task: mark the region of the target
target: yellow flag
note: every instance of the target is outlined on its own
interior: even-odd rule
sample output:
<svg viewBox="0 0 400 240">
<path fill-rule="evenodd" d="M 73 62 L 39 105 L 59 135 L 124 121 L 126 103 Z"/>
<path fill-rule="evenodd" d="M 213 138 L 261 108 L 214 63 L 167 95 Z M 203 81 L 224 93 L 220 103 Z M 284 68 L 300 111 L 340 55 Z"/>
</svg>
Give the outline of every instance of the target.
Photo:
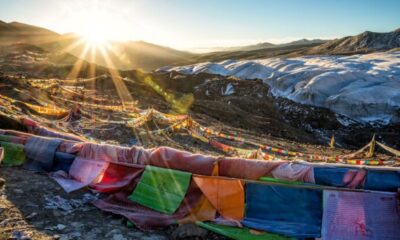
<svg viewBox="0 0 400 240">
<path fill-rule="evenodd" d="M 333 133 L 330 141 L 330 148 L 334 148 L 335 146 L 334 147 L 335 143 L 335 139 Z"/>
<path fill-rule="evenodd" d="M 376 141 L 375 138 L 375 134 L 374 134 L 372 139 L 371 142 L 368 154 L 367 153 L 367 157 L 369 157 L 369 158 L 374 156 L 375 148 Z"/>
</svg>

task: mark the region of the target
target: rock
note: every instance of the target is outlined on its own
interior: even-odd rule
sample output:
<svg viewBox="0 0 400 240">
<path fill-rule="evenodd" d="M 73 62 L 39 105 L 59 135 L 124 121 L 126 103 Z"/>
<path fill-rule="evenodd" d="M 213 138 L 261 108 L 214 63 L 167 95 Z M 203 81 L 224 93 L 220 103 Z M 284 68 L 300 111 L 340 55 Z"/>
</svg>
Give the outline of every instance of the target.
<svg viewBox="0 0 400 240">
<path fill-rule="evenodd" d="M 44 229 L 50 231 L 50 232 L 58 228 L 55 226 L 47 226 L 45 227 L 44 228 Z"/>
<path fill-rule="evenodd" d="M 13 189 L 13 193 L 14 192 L 18 194 L 22 194 L 25 192 L 21 189 L 15 188 L 17 189 Z"/>
<path fill-rule="evenodd" d="M 176 240 L 188 238 L 196 238 L 205 239 L 208 233 L 208 231 L 195 225 L 196 224 L 184 224 L 175 229 L 171 235 L 172 240 Z"/>
<path fill-rule="evenodd" d="M 9 221 L 10 220 L 6 219 L 0 222 L 0 226 L 3 227 L 7 226 Z"/>
<path fill-rule="evenodd" d="M 83 227 L 85 225 L 79 222 L 72 222 L 70 225 L 75 229 L 79 229 Z"/>
<path fill-rule="evenodd" d="M 79 232 L 73 232 L 69 234 L 69 237 L 74 237 L 72 238 L 76 237 L 74 238 L 80 238 L 82 234 Z"/>
<path fill-rule="evenodd" d="M 129 232 L 128 235 L 133 239 L 143 239 L 141 238 L 145 235 L 141 232 L 138 231 L 134 232 Z"/>
<path fill-rule="evenodd" d="M 59 240 L 60 239 L 60 235 L 53 235 L 52 239 L 53 238 L 55 240 Z"/>
<path fill-rule="evenodd" d="M 38 213 L 34 212 L 29 215 L 25 217 L 27 218 L 25 219 L 31 219 L 38 215 Z"/>
<path fill-rule="evenodd" d="M 66 226 L 62 224 L 57 224 L 57 226 L 56 226 L 58 230 L 62 231 L 63 230 L 67 227 Z"/>
<path fill-rule="evenodd" d="M 28 204 L 27 202 L 25 206 L 34 208 L 38 208 L 40 206 L 32 202 L 28 202 Z"/>
<path fill-rule="evenodd" d="M 67 235 L 61 235 L 59 239 L 60 240 L 68 240 L 71 238 Z"/>
<path fill-rule="evenodd" d="M 53 210 L 52 212 L 55 218 L 56 217 L 57 218 L 63 216 L 62 212 L 57 210 Z"/>
<path fill-rule="evenodd" d="M 86 234 L 85 233 L 84 239 L 88 239 L 89 240 L 94 239 L 98 239 L 100 235 L 101 236 L 102 236 L 101 234 L 101 230 L 97 228 L 94 228 L 91 230 Z"/>
<path fill-rule="evenodd" d="M 113 220 L 109 223 L 112 225 L 121 225 L 121 220 L 120 219 L 118 220 Z"/>
<path fill-rule="evenodd" d="M 39 219 L 35 219 L 34 223 L 35 227 L 40 228 L 44 228 L 48 223 L 48 221 L 39 221 Z"/>
<path fill-rule="evenodd" d="M 127 240 L 127 238 L 126 238 L 121 234 L 117 234 L 112 236 L 114 237 L 111 239 L 116 240 Z"/>
<path fill-rule="evenodd" d="M 16 230 L 12 232 L 11 237 L 10 239 L 15 240 L 31 240 L 31 237 L 27 235 L 28 234 L 22 231 L 21 231 Z"/>
<path fill-rule="evenodd" d="M 160 235 L 152 235 L 148 236 L 144 236 L 140 239 L 143 240 L 168 240 L 168 238 L 164 236 Z"/>
<path fill-rule="evenodd" d="M 117 229 L 114 229 L 112 230 L 105 235 L 106 238 L 111 238 L 111 236 L 116 235 L 121 233 L 121 230 Z"/>
</svg>

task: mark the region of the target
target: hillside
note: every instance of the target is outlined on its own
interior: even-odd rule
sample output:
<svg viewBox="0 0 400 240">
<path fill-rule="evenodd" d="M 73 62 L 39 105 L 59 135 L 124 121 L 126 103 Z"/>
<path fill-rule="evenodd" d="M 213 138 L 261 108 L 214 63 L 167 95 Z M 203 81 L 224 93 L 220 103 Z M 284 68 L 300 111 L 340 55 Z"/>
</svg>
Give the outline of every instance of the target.
<svg viewBox="0 0 400 240">
<path fill-rule="evenodd" d="M 263 42 L 251 45 L 240 46 L 230 47 L 223 47 L 213 48 L 215 52 L 227 52 L 246 51 L 261 50 L 269 48 L 274 48 L 285 47 L 296 46 L 300 45 L 304 46 L 308 45 L 313 46 L 327 42 L 327 40 L 315 39 L 307 40 L 309 39 L 302 39 L 294 41 L 285 43 L 278 44 L 274 44 L 267 42 Z"/>
<path fill-rule="evenodd" d="M 266 43 L 266 45 L 260 44 L 253 45 L 240 48 L 235 48 L 234 51 L 225 51 L 202 54 L 193 58 L 189 63 L 197 63 L 209 61 L 213 62 L 226 60 L 229 59 L 241 60 L 256 59 L 276 57 L 281 57 L 285 58 L 290 57 L 297 57 L 309 55 L 349 55 L 363 53 L 368 53 L 388 50 L 400 47 L 400 30 L 398 29 L 394 31 L 385 33 L 368 32 L 368 31 L 354 36 L 350 36 L 338 39 L 326 41 L 317 39 L 313 40 L 302 39 L 285 44 L 273 45 Z"/>
<path fill-rule="evenodd" d="M 337 39 L 329 41 L 321 45 L 312 48 L 307 52 L 310 54 L 344 54 L 367 53 L 377 51 L 387 50 L 400 47 L 400 28 L 391 32 L 381 33 L 366 31 L 362 33 L 355 36 L 350 36 Z"/>
<path fill-rule="evenodd" d="M 123 70 L 138 69 L 149 72 L 164 66 L 173 66 L 184 65 L 209 61 L 221 61 L 229 59 L 253 59 L 277 57 L 295 57 L 309 55 L 329 55 L 366 53 L 391 49 L 400 47 L 400 30 L 396 30 L 392 32 L 384 33 L 365 32 L 355 36 L 351 36 L 328 41 L 317 39 L 310 40 L 304 39 L 282 44 L 273 44 L 266 42 L 253 45 L 223 48 L 218 48 L 217 52 L 206 53 L 202 54 L 195 54 L 141 41 L 135 41 L 119 42 L 115 41 L 108 44 L 108 60 L 101 54 L 96 54 L 94 60 L 90 53 L 82 54 L 87 44 L 74 34 L 66 34 L 62 35 L 43 28 L 17 22 L 7 23 L 0 21 L 0 48 L 17 43 L 22 44 L 27 44 L 39 47 L 49 52 L 54 53 L 65 51 L 72 54 L 77 57 L 96 64 Z M 109 61 L 113 63 L 110 67 Z"/>
<path fill-rule="evenodd" d="M 120 103 L 116 88 L 123 82 L 140 109 L 153 108 L 163 112 L 177 112 L 179 105 L 188 103 L 190 114 L 198 121 L 209 126 L 215 126 L 234 132 L 240 132 L 259 141 L 273 137 L 293 140 L 305 143 L 326 143 L 332 133 L 336 134 L 337 142 L 343 146 L 357 147 L 369 140 L 371 131 L 379 132 L 393 145 L 398 145 L 396 125 L 376 126 L 358 122 L 319 105 L 313 106 L 297 103 L 295 98 L 289 99 L 283 95 L 277 97 L 270 94 L 277 91 L 276 86 L 281 81 L 283 85 L 278 89 L 284 93 L 284 84 L 291 88 L 297 83 L 292 81 L 301 79 L 302 73 L 282 75 L 279 82 L 271 80 L 271 86 L 258 80 L 246 80 L 249 78 L 262 79 L 263 69 L 269 68 L 260 64 L 239 62 L 231 70 L 237 73 L 217 71 L 225 66 L 215 64 L 214 71 L 209 71 L 211 65 L 195 68 L 199 71 L 190 72 L 188 67 L 169 72 L 148 74 L 138 71 L 119 71 L 120 79 L 113 80 L 110 70 L 100 66 L 83 62 L 80 70 L 74 74 L 77 80 L 70 80 L 74 67 L 74 59 L 65 55 L 64 64 L 58 64 L 59 60 L 53 61 L 54 55 L 38 48 L 27 45 L 19 45 L 10 54 L 0 55 L 0 71 L 4 76 L 1 82 L 6 86 L 12 84 L 12 88 L 4 87 L 0 93 L 16 100 L 25 101 L 30 98 L 32 104 L 41 105 L 49 103 L 65 109 L 71 109 L 74 100 L 86 104 L 95 102 L 102 104 Z M 121 128 L 125 135 L 118 131 L 110 135 L 91 130 L 85 133 L 102 138 L 112 139 L 122 144 L 128 143 L 133 133 L 122 123 Z M 117 121 L 132 118 L 119 113 L 111 114 L 107 111 L 94 111 L 87 109 L 88 117 L 95 114 L 94 119 L 105 119 L 110 117 Z M 209 146 L 201 150 L 196 144 L 192 145 L 187 137 L 172 137 L 180 143 L 172 146 L 194 151 L 210 151 Z M 361 111 L 374 111 L 371 106 L 361 106 L 356 109 L 361 114 L 369 114 Z M 395 110 L 395 106 L 382 108 L 380 113 L 389 114 Z M 14 116 L 32 112 L 24 106 L 23 112 L 8 112 Z M 282 70 L 287 69 L 293 61 L 282 62 Z M 340 99 L 334 106 L 341 107 L 346 98 Z M 308 69 L 318 74 L 318 66 L 313 66 Z M 104 127 L 115 127 L 114 124 L 98 123 Z M 265 65 L 274 63 L 273 59 L 264 62 Z M 162 137 L 163 144 L 171 144 Z M 398 54 L 393 52 L 392 61 Z M 39 118 L 41 122 L 49 122 L 45 119 Z M 354 134 L 360 135 L 355 141 Z M 153 79 L 150 84 L 146 78 Z M 156 86 L 164 92 L 158 92 Z M 91 75 L 94 68 L 95 75 Z M 74 90 L 65 92 L 65 89 Z M 236 63 L 231 61 L 231 65 Z"/>
<path fill-rule="evenodd" d="M 81 55 L 84 51 L 86 44 L 80 40 L 79 36 L 72 34 L 61 35 L 46 29 L 26 24 L 16 22 L 6 23 L 0 20 L 0 48 L 15 44 L 26 44 L 36 46 L 55 54 L 58 52 L 66 51 L 78 57 L 90 62 L 92 61 L 97 64 L 110 67 L 106 60 L 101 54 L 97 54 L 96 59 L 92 60 L 90 54 Z M 110 42 L 110 46 L 112 50 L 109 54 L 109 58 L 113 62 L 114 68 L 125 70 L 132 69 L 141 69 L 145 71 L 150 71 L 163 66 L 174 64 L 177 62 L 181 62 L 193 57 L 194 55 L 190 53 L 176 50 L 171 48 L 157 45 L 141 41 L 130 41 L 126 42 Z"/>
<path fill-rule="evenodd" d="M 258 50 L 268 48 L 272 48 L 277 46 L 277 45 L 267 42 L 261 42 L 263 43 L 259 43 L 252 45 L 241 46 L 225 47 L 218 47 L 211 49 L 216 52 L 223 51 L 247 51 Z"/>
<path fill-rule="evenodd" d="M 174 64 L 178 62 L 185 62 L 194 56 L 193 54 L 186 52 L 180 51 L 170 48 L 149 43 L 141 41 L 129 41 L 127 42 L 110 42 L 109 47 L 108 56 L 115 67 L 115 68 L 123 70 L 138 69 L 145 71 L 151 71 L 162 66 Z M 70 52 L 76 56 L 80 56 L 86 45 L 83 43 L 70 50 Z M 100 65 L 109 67 L 105 58 L 102 54 L 97 54 L 94 62 Z M 90 62 L 92 57 L 88 54 L 82 58 Z"/>
<path fill-rule="evenodd" d="M 189 75 L 205 73 L 227 76 L 232 76 L 242 79 L 260 79 L 267 85 L 271 87 L 271 91 L 275 96 L 287 98 L 299 103 L 328 108 L 339 114 L 345 115 L 357 121 L 365 122 L 400 123 L 399 113 L 400 105 L 400 74 L 399 70 L 400 52 L 394 52 L 374 53 L 364 55 L 342 56 L 311 56 L 284 59 L 274 58 L 251 60 L 228 60 L 220 62 L 207 62 L 185 66 L 159 69 L 160 72 L 178 72 Z"/>
<path fill-rule="evenodd" d="M 298 44 L 286 46 L 277 45 L 277 46 L 260 49 L 255 50 L 241 51 L 227 51 L 207 53 L 195 56 L 185 63 L 180 61 L 180 65 L 191 63 L 196 63 L 208 61 L 221 61 L 229 59 L 253 59 L 264 58 L 277 57 L 300 56 L 305 52 L 312 47 L 321 44 L 319 43 L 313 43 L 309 44 L 308 43 L 304 44 Z"/>
<path fill-rule="evenodd" d="M 37 45 L 43 44 L 49 42 L 55 41 L 60 35 L 56 33 L 46 29 L 30 25 L 17 22 L 6 23 L 0 20 L 0 46 L 3 46 L 18 43 L 27 43 Z"/>
</svg>

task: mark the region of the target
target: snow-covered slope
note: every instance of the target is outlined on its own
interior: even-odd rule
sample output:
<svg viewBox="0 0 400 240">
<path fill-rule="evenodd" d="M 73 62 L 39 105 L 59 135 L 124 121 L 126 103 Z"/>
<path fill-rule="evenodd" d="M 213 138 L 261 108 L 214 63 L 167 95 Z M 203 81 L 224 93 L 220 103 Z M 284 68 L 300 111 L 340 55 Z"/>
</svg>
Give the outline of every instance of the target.
<svg viewBox="0 0 400 240">
<path fill-rule="evenodd" d="M 285 59 L 273 58 L 269 59 L 240 61 L 228 60 L 217 63 L 209 62 L 185 66 L 161 68 L 157 71 L 176 71 L 186 74 L 194 74 L 202 72 L 224 75 L 229 75 L 244 79 L 261 79 L 271 87 L 274 95 L 288 98 L 300 103 L 309 104 L 328 108 L 337 113 L 343 114 L 360 121 L 371 122 L 379 121 L 383 123 L 400 122 L 400 51 L 395 52 L 383 52 L 363 55 L 343 56 L 313 56 Z"/>
</svg>

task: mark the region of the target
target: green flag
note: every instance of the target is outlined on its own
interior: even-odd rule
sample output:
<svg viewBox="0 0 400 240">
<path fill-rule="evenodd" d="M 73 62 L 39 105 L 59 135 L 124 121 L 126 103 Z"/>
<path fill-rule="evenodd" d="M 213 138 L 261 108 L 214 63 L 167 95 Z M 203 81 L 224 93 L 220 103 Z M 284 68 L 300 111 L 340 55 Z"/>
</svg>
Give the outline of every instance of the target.
<svg viewBox="0 0 400 240">
<path fill-rule="evenodd" d="M 25 163 L 25 157 L 24 146 L 20 144 L 16 144 L 7 142 L 0 142 L 0 146 L 4 148 L 4 157 L 2 163 L 3 165 L 8 166 L 19 166 Z"/>
<path fill-rule="evenodd" d="M 283 240 L 294 239 L 275 234 L 263 232 L 262 232 L 258 234 L 253 234 L 249 228 L 242 228 L 229 226 L 219 225 L 211 223 L 200 222 L 196 222 L 197 225 L 201 227 L 214 232 L 230 238 L 232 239 L 239 240 Z"/>
<path fill-rule="evenodd" d="M 158 211 L 163 213 L 172 214 L 177 210 L 183 199 L 189 186 L 191 179 L 191 173 L 147 165 L 139 183 L 133 193 L 129 197 L 129 199 L 144 206 Z"/>
</svg>

